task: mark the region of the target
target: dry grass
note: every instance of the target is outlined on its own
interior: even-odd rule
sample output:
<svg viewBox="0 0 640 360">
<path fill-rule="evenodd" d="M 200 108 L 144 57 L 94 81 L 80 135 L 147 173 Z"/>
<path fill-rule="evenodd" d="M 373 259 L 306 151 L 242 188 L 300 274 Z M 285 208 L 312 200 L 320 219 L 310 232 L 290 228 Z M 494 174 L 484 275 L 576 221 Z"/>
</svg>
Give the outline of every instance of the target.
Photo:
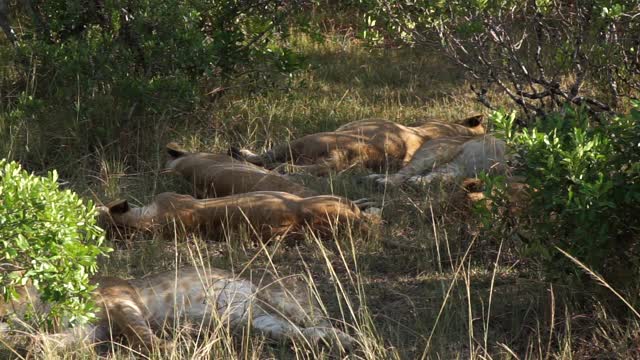
<svg viewBox="0 0 640 360">
<path fill-rule="evenodd" d="M 246 233 L 232 233 L 222 242 L 213 243 L 197 238 L 162 239 L 142 236 L 114 243 L 115 252 L 101 263 L 104 274 L 134 277 L 187 264 L 210 264 L 242 273 L 243 269 L 268 269 L 282 275 L 302 274 L 317 293 L 329 315 L 361 342 L 361 348 L 349 358 L 518 359 L 580 358 L 594 354 L 573 342 L 576 317 L 569 305 L 560 304 L 562 290 L 536 280 L 526 272 L 526 261 L 513 251 L 513 239 L 492 240 L 478 237 L 476 225 L 469 213 L 456 208 L 456 204 L 434 203 L 429 195 L 418 191 L 393 190 L 382 194 L 357 182 L 358 174 L 348 173 L 325 179 L 305 179 L 308 185 L 324 192 L 356 198 L 367 196 L 385 203 L 385 224 L 367 239 L 341 231 L 329 243 L 312 239 L 291 248 L 272 243 L 262 247 L 249 240 Z M 161 173 L 164 161 L 163 146 L 170 141 L 182 143 L 188 150 L 225 151 L 229 144 L 238 144 L 260 150 L 291 137 L 334 128 L 350 121 L 376 116 L 408 124 L 427 117 L 452 120 L 483 109 L 474 101 L 459 70 L 438 53 L 421 53 L 408 49 L 367 49 L 351 37 L 335 35 L 318 44 L 303 36 L 294 38 L 295 47 L 307 56 L 308 68 L 291 79 L 282 88 L 250 92 L 243 87 L 231 88 L 217 102 L 201 104 L 194 112 L 129 113 L 126 123 L 112 130 L 113 142 L 96 148 L 82 122 L 57 129 L 55 125 L 71 114 L 51 114 L 50 125 L 20 126 L 17 134 L 3 134 L 3 142 L 11 137 L 8 153 L 35 172 L 56 168 L 73 189 L 101 203 L 121 196 L 141 205 L 162 191 L 190 192 L 184 182 Z M 245 359 L 343 357 L 320 349 L 272 345 L 253 337 L 234 337 L 222 331 L 202 334 L 198 341 L 184 334 L 173 335 L 179 349 L 171 354 L 153 354 L 152 358 L 241 358 Z M 621 342 L 626 332 L 614 326 L 613 330 L 599 327 L 591 344 L 611 349 Z M 49 354 L 46 358 L 96 358 L 90 350 L 82 349 L 74 354 Z M 110 357 L 127 359 L 133 355 L 120 347 Z M 106 109 L 96 117 L 121 116 Z M 584 323 L 600 324 L 592 319 Z"/>
</svg>

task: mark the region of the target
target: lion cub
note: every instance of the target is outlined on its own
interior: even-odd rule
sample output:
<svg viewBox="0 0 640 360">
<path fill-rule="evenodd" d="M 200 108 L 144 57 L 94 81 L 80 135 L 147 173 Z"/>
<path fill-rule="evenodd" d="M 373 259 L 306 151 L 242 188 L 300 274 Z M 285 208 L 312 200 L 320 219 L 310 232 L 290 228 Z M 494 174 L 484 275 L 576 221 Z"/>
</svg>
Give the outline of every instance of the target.
<svg viewBox="0 0 640 360">
<path fill-rule="evenodd" d="M 246 150 L 231 150 L 232 154 L 255 164 L 272 168 L 283 163 L 290 162 L 302 171 L 321 176 L 333 171 L 340 171 L 357 166 L 368 168 L 377 171 L 385 171 L 390 168 L 395 169 L 408 164 L 425 141 L 442 137 L 479 135 L 485 133 L 482 115 L 476 115 L 463 120 L 458 123 L 449 123 L 430 121 L 418 126 L 405 126 L 394 122 L 376 119 L 357 121 L 344 125 L 333 131 L 307 135 L 276 147 L 266 153 L 258 155 Z"/>
<path fill-rule="evenodd" d="M 351 350 L 356 342 L 351 336 L 333 327 L 324 316 L 317 305 L 311 301 L 312 296 L 301 296 L 296 289 L 289 289 L 279 281 L 269 282 L 269 286 L 261 287 L 221 269 L 188 267 L 138 279 L 128 280 L 116 278 L 97 278 L 98 287 L 94 293 L 94 299 L 98 307 L 97 322 L 64 330 L 57 333 L 40 335 L 35 338 L 65 347 L 81 342 L 89 345 L 110 341 L 120 336 L 125 336 L 132 347 L 147 352 L 153 349 L 170 348 L 171 343 L 155 335 L 166 326 L 189 323 L 196 329 L 210 329 L 214 331 L 229 327 L 233 332 L 249 326 L 251 331 L 274 341 L 303 341 L 313 344 L 322 342 L 339 344 L 343 349 Z M 0 298 L 0 316 L 22 317 L 28 309 L 46 309 L 46 304 L 41 304 L 33 286 L 27 285 L 20 290 L 22 296 L 16 300 L 7 302 Z"/>
<path fill-rule="evenodd" d="M 120 227 L 141 230 L 162 230 L 174 224 L 181 230 L 191 233 L 198 232 L 207 235 L 222 233 L 222 227 L 234 228 L 248 224 L 253 232 L 266 240 L 274 236 L 299 236 L 307 226 L 321 234 L 329 234 L 333 224 L 352 224 L 364 232 L 369 231 L 365 220 L 373 216 L 362 212 L 355 203 L 340 197 L 324 195 L 304 198 L 284 192 L 260 191 L 208 199 L 196 199 L 191 196 L 168 192 L 157 195 L 152 203 L 146 206 L 135 208 L 130 207 L 126 200 L 115 201 L 104 207 L 99 208 L 100 215 L 99 219 L 102 224 L 110 224 Z"/>
<path fill-rule="evenodd" d="M 255 191 L 284 191 L 302 197 L 308 197 L 318 195 L 314 191 L 290 180 L 280 174 L 244 161 L 239 161 L 227 155 L 206 153 L 191 153 L 182 149 L 175 143 L 169 143 L 166 147 L 169 158 L 166 165 L 166 169 L 179 174 L 193 184 L 196 194 L 199 198 L 218 197 Z"/>
</svg>

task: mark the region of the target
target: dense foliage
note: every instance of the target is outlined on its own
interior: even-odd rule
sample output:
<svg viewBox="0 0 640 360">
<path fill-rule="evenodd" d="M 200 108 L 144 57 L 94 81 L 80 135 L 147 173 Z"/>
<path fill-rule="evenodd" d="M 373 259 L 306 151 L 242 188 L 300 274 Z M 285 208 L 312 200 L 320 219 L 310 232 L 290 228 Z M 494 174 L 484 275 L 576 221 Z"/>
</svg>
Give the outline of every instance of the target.
<svg viewBox="0 0 640 360">
<path fill-rule="evenodd" d="M 472 88 L 480 101 L 489 107 L 494 108 L 490 94 L 490 89 L 506 95 L 526 113 L 534 117 L 558 109 L 565 103 L 583 105 L 593 112 L 609 112 L 617 108 L 629 98 L 638 98 L 640 89 L 640 3 L 634 0 L 612 1 L 607 0 L 573 1 L 524 0 L 479 1 L 442 1 L 368 0 L 363 2 L 367 7 L 368 37 L 374 40 L 386 38 L 413 46 L 442 49 L 454 61 L 467 71 L 472 81 Z"/>
<path fill-rule="evenodd" d="M 596 271 L 604 274 L 612 280 L 628 285 L 637 279 L 640 260 L 637 248 L 640 237 L 640 190 L 640 103 L 635 103 L 635 107 L 626 115 L 595 118 L 584 109 L 575 110 L 568 106 L 561 112 L 538 118 L 534 126 L 520 130 L 513 129 L 514 113 L 494 112 L 493 119 L 499 132 L 504 135 L 514 152 L 519 175 L 523 175 L 529 187 L 530 202 L 526 211 L 526 221 L 520 222 L 528 235 L 524 245 L 525 253 L 542 261 L 553 278 L 561 277 L 579 270 L 557 251 L 557 247 L 569 253 Z M 505 195 L 505 192 L 489 190 L 490 196 Z M 495 217 L 497 223 L 503 222 L 502 217 Z"/>
<path fill-rule="evenodd" d="M 17 296 L 16 287 L 31 282 L 42 294 L 41 299 L 51 305 L 49 320 L 62 317 L 71 322 L 81 322 L 87 320 L 91 315 L 90 293 L 93 288 L 89 283 L 89 276 L 97 271 L 96 262 L 98 256 L 107 253 L 109 249 L 103 246 L 103 230 L 96 225 L 96 209 L 90 201 L 86 204 L 72 191 L 59 189 L 56 171 L 51 172 L 45 177 L 35 176 L 26 172 L 17 163 L 0 160 L 0 256 L 1 260 L 0 277 L 1 291 L 6 300 Z"/>
<path fill-rule="evenodd" d="M 75 147 L 72 139 L 85 138 L 85 143 L 95 147 L 111 143 L 123 133 L 130 133 L 135 117 L 169 117 L 191 111 L 199 104 L 215 99 L 230 88 L 241 87 L 258 90 L 278 80 L 285 81 L 301 64 L 300 59 L 288 46 L 290 19 L 304 9 L 305 1 L 254 0 L 194 1 L 130 1 L 122 2 L 73 0 L 75 1 L 18 2 L 4 12 L 0 5 L 0 23 L 12 26 L 12 30 L 0 36 L 0 62 L 8 65 L 0 68 L 0 97 L 0 131 L 11 132 L 21 136 L 26 126 L 39 140 L 41 133 L 55 134 L 38 141 L 57 142 L 44 144 L 41 148 Z M 45 154 L 31 154 L 35 159 L 18 159 L 43 162 L 56 156 L 50 151 Z M 91 152 L 96 148 L 87 148 L 84 153 Z"/>
<path fill-rule="evenodd" d="M 22 55 L 36 58 L 41 66 L 48 68 L 55 66 L 60 75 L 75 74 L 83 78 L 98 80 L 121 80 L 127 77 L 203 76 L 230 75 L 244 66 L 255 68 L 258 63 L 274 63 L 283 70 L 288 70 L 287 50 L 274 40 L 287 36 L 287 29 L 283 20 L 301 3 L 277 1 L 159 1 L 152 0 L 140 2 L 100 2 L 66 1 L 26 2 L 22 6 L 31 8 L 13 12 L 16 18 L 22 13 L 29 14 L 31 26 L 14 40 Z"/>
</svg>

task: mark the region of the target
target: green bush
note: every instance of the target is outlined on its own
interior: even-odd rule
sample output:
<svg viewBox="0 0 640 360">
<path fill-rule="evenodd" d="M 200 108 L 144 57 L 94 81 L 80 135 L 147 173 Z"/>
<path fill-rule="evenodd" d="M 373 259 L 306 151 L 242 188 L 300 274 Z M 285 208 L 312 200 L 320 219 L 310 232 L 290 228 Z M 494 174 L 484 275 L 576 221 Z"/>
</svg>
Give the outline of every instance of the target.
<svg viewBox="0 0 640 360">
<path fill-rule="evenodd" d="M 187 114 L 215 99 L 227 89 L 245 87 L 257 91 L 282 83 L 290 84 L 291 74 L 303 65 L 300 57 L 288 47 L 289 27 L 297 14 L 301 13 L 307 1 L 242 1 L 238 0 L 204 1 L 149 0 L 134 2 L 111 2 L 89 3 L 77 0 L 34 2 L 12 8 L 10 21 L 17 33 L 15 44 L 0 43 L 0 62 L 8 64 L 1 69 L 4 81 L 0 82 L 0 132 L 17 134 L 14 146 L 4 145 L 8 150 L 7 158 L 44 169 L 60 162 L 72 149 L 83 156 L 113 142 L 124 134 L 146 131 L 148 127 L 155 127 L 155 120 L 179 117 L 185 120 Z M 27 131 L 35 141 L 26 152 L 19 150 Z M 21 125 L 29 118 L 28 127 Z M 64 167 L 56 166 L 64 173 Z"/>
<path fill-rule="evenodd" d="M 165 1 L 151 0 L 126 4 L 106 2 L 97 7 L 87 7 L 84 1 L 49 1 L 34 5 L 34 16 L 18 34 L 15 61 L 27 61 L 39 71 L 38 96 L 53 96 L 68 91 L 71 98 L 79 96 L 78 92 L 111 93 L 112 84 L 121 84 L 130 80 L 153 87 L 152 82 L 157 80 L 190 79 L 194 87 L 203 82 L 216 83 L 240 73 L 292 72 L 295 68 L 285 40 L 288 36 L 288 18 L 305 2 L 255 1 L 224 0 L 220 1 Z M 194 101 L 190 96 L 179 100 Z"/>
<path fill-rule="evenodd" d="M 96 272 L 96 262 L 97 256 L 106 254 L 110 249 L 102 245 L 104 240 L 103 231 L 96 223 L 96 209 L 90 201 L 86 204 L 74 193 L 69 190 L 59 190 L 56 171 L 51 172 L 45 177 L 34 176 L 25 171 L 15 162 L 10 163 L 3 159 L 0 162 L 0 256 L 1 260 L 0 278 L 1 290 L 6 300 L 17 297 L 16 287 L 30 282 L 41 292 L 41 299 L 52 306 L 46 320 L 64 318 L 72 323 L 83 322 L 91 318 L 92 303 L 90 296 L 93 286 L 89 284 L 89 276 Z"/>
<path fill-rule="evenodd" d="M 570 273 L 574 273 L 579 270 L 554 248 L 561 248 L 585 263 L 586 265 L 620 283 L 637 279 L 640 255 L 633 251 L 640 238 L 640 130 L 640 103 L 636 103 L 629 114 L 596 118 L 589 112 L 567 106 L 562 111 L 537 119 L 536 123 L 528 128 L 516 131 L 513 127 L 514 114 L 494 113 L 493 119 L 498 131 L 505 137 L 515 153 L 519 175 L 524 175 L 530 189 L 531 201 L 526 211 L 529 239 L 524 245 L 526 253 L 544 264 L 551 278 L 561 278 Z M 503 193 L 493 191 L 493 195 Z"/>
</svg>

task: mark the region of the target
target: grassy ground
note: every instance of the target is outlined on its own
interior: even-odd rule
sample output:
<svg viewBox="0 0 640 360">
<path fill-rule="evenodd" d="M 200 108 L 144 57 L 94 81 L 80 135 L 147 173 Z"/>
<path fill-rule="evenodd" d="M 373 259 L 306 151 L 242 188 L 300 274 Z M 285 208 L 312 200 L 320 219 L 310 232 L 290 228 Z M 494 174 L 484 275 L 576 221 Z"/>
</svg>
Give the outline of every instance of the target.
<svg viewBox="0 0 640 360">
<path fill-rule="evenodd" d="M 514 238 L 503 238 L 501 242 L 478 237 L 477 225 L 468 211 L 454 203 L 437 202 L 423 191 L 397 190 L 382 193 L 357 182 L 358 173 L 345 173 L 325 179 L 304 179 L 312 188 L 353 198 L 372 197 L 385 204 L 383 215 L 385 223 L 366 238 L 342 232 L 331 242 L 320 243 L 311 239 L 292 248 L 274 244 L 262 247 L 248 240 L 246 234 L 236 233 L 215 244 L 201 239 L 165 239 L 140 236 L 115 242 L 111 257 L 103 261 L 101 273 L 130 277 L 173 268 L 178 265 L 204 262 L 239 272 L 248 267 L 275 270 L 281 275 L 302 274 L 314 285 L 330 313 L 364 344 L 352 358 L 437 358 L 441 359 L 580 358 L 581 351 L 590 356 L 585 344 L 576 340 L 572 326 L 578 321 L 593 325 L 592 319 L 579 320 L 569 304 L 562 304 L 561 290 L 539 281 L 528 271 L 527 260 L 513 251 Z M 188 150 L 225 151 L 229 143 L 262 150 L 291 137 L 334 128 L 347 122 L 375 116 L 407 124 L 429 118 L 452 120 L 483 110 L 473 99 L 459 70 L 438 53 L 419 53 L 405 49 L 368 50 L 350 36 L 332 35 L 320 44 L 302 36 L 294 38 L 296 48 L 305 55 L 308 68 L 273 89 L 248 91 L 244 86 L 233 87 L 213 103 L 204 97 L 197 111 L 182 112 L 177 104 L 173 112 L 137 112 L 135 103 L 125 112 L 110 109 L 74 118 L 74 107 L 70 104 L 68 113 L 50 114 L 52 121 L 33 126 L 25 124 L 2 141 L 15 138 L 7 148 L 9 155 L 36 172 L 56 168 L 73 189 L 99 203 L 123 197 L 136 204 L 146 204 L 155 194 L 165 191 L 191 192 L 186 183 L 161 173 L 164 161 L 163 146 L 171 140 L 183 144 Z M 321 354 L 262 344 L 254 340 L 248 344 L 227 338 L 212 338 L 174 357 L 209 358 L 313 358 Z M 113 116 L 112 142 L 96 149 L 91 142 L 96 130 L 92 116 L 103 119 Z M 616 333 L 592 327 L 589 334 L 577 338 L 596 339 L 589 345 L 598 349 L 598 333 Z M 118 351 L 116 357 L 127 357 L 126 352 Z M 62 122 L 71 123 L 68 127 L 56 126 Z M 614 334 L 610 343 L 618 344 Z"/>
</svg>

